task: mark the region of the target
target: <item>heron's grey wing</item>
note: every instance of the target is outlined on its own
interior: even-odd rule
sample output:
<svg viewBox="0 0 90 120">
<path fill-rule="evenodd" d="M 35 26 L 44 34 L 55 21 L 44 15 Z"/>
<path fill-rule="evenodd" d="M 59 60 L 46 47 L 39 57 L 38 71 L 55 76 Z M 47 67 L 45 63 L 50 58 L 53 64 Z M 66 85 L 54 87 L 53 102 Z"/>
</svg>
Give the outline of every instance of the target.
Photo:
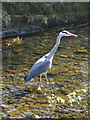
<svg viewBox="0 0 90 120">
<path fill-rule="evenodd" d="M 27 76 L 27 81 L 30 80 L 30 79 L 35 77 L 45 72 L 46 72 L 50 65 L 50 60 L 48 59 L 43 60 L 45 61 L 35 63 L 31 69 Z"/>
</svg>

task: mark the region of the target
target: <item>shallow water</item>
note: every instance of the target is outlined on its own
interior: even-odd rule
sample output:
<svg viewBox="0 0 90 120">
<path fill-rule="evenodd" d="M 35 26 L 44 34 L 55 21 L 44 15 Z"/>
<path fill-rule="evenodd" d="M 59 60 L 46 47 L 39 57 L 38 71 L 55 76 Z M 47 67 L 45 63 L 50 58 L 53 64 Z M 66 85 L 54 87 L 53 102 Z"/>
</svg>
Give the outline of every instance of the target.
<svg viewBox="0 0 90 120">
<path fill-rule="evenodd" d="M 2 107 L 2 116 L 6 118 L 8 117 L 11 118 L 21 118 L 19 119 L 26 118 L 30 119 L 33 118 L 84 118 L 88 118 L 88 108 L 87 110 L 88 102 L 87 98 L 88 88 L 88 57 L 90 53 L 90 49 L 88 47 L 88 35 L 87 31 L 88 29 L 87 25 L 70 29 L 69 31 L 78 35 L 82 36 L 81 38 L 67 37 L 62 38 L 61 43 L 56 52 L 53 60 L 53 64 L 52 69 L 48 71 L 48 78 L 49 84 L 47 84 L 45 79 L 43 75 L 42 80 L 42 91 L 38 90 L 39 81 L 39 77 L 34 78 L 33 80 L 27 83 L 26 84 L 23 78 L 27 74 L 34 63 L 41 57 L 50 51 L 54 45 L 58 33 L 56 33 L 57 30 L 40 33 L 30 36 L 24 36 L 19 40 L 15 40 L 15 38 L 11 38 L 5 39 L 4 38 L 2 46 L 3 50 L 3 68 L 2 73 L 3 81 L 1 82 L 2 90 L 2 94 L 3 100 L 1 105 Z M 75 97 L 74 98 L 72 98 L 69 102 L 67 95 L 74 92 L 75 92 Z M 78 97 L 79 95 L 82 99 L 81 100 L 75 99 L 76 98 L 80 98 Z M 72 100 L 73 99 L 76 101 L 71 102 Z M 80 110 L 79 112 L 76 110 Z M 85 92 L 80 92 L 83 91 Z"/>
</svg>

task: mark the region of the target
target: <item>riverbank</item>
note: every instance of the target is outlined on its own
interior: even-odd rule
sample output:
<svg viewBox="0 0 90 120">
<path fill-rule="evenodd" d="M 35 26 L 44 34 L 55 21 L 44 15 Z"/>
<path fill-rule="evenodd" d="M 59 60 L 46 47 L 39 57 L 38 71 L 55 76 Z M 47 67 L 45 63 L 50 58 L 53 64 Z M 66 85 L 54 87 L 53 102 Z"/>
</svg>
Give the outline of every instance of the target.
<svg viewBox="0 0 90 120">
<path fill-rule="evenodd" d="M 2 36 L 0 37 L 6 38 L 4 37 L 16 36 L 20 36 L 28 34 L 35 34 L 38 32 L 46 31 L 48 30 L 65 27 L 70 26 L 74 26 L 79 24 L 83 24 L 88 22 L 88 3 L 73 3 L 67 2 L 69 3 L 59 2 L 55 2 L 41 3 L 43 2 L 37 3 L 30 2 L 26 3 L 27 2 L 21 3 L 17 3 L 13 2 L 11 3 L 5 2 L 7 3 L 2 3 Z"/>
<path fill-rule="evenodd" d="M 20 29 L 16 28 L 15 28 L 8 30 L 2 31 L 2 35 L 1 38 L 15 37 L 18 36 L 31 35 L 38 34 L 36 33 L 43 32 L 51 30 L 60 29 L 66 28 L 65 29 L 69 28 L 80 27 L 81 26 L 82 27 L 89 24 L 90 23 L 80 23 L 82 24 L 71 25 L 73 26 L 68 25 L 55 27 L 49 28 L 45 28 L 37 26 L 31 26 L 30 28 L 24 27 Z"/>
</svg>

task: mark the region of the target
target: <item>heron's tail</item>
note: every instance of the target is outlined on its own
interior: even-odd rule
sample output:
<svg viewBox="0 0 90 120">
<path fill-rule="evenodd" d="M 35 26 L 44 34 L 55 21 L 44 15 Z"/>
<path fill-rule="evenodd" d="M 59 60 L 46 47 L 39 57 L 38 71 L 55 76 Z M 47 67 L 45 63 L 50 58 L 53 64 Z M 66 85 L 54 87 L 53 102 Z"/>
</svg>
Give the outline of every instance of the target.
<svg viewBox="0 0 90 120">
<path fill-rule="evenodd" d="M 27 74 L 24 78 L 25 82 L 26 82 L 32 79 L 30 76 L 29 78 Z"/>
<path fill-rule="evenodd" d="M 25 81 L 27 81 L 27 74 L 24 78 Z"/>
</svg>

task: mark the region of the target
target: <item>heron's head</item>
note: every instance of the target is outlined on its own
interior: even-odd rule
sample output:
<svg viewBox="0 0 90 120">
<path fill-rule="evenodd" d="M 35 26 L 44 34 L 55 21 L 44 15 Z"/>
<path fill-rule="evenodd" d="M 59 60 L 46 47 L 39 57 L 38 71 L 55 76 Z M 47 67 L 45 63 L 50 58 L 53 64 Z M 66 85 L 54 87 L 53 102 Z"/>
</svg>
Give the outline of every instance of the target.
<svg viewBox="0 0 90 120">
<path fill-rule="evenodd" d="M 72 36 L 77 37 L 77 35 L 69 32 L 66 30 L 64 30 L 60 32 L 60 35 L 63 36 Z"/>
</svg>

